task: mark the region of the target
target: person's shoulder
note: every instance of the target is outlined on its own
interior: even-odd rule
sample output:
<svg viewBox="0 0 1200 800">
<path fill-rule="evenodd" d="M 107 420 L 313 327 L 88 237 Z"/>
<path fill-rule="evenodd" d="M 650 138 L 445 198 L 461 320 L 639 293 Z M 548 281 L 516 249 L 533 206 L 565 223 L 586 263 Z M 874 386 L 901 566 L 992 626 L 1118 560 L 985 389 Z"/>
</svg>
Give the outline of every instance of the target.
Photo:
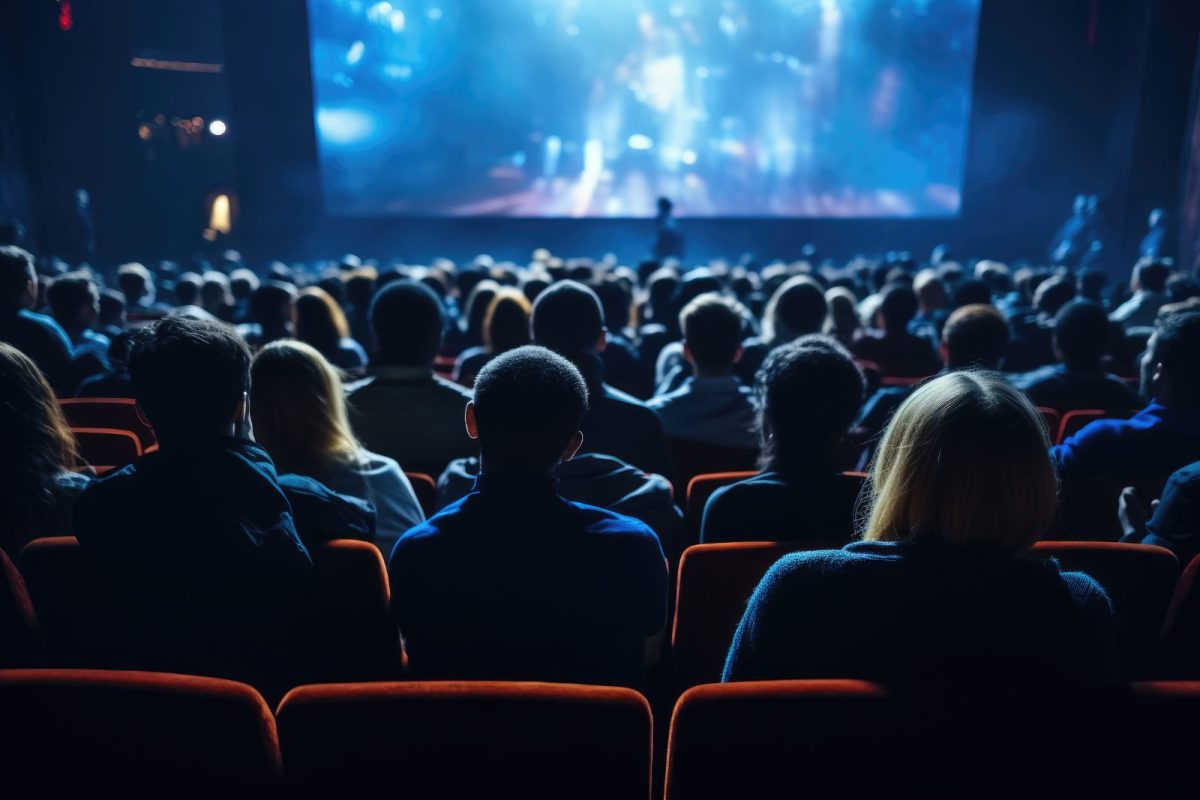
<svg viewBox="0 0 1200 800">
<path fill-rule="evenodd" d="M 783 556 L 771 567 L 763 578 L 760 591 L 787 591 L 810 590 L 830 579 L 835 580 L 861 562 L 878 560 L 876 556 L 847 549 L 811 550 L 795 552 Z"/>
<path fill-rule="evenodd" d="M 1055 365 L 1047 365 L 1025 372 L 1012 374 L 1008 376 L 1010 382 L 1018 388 L 1027 391 L 1035 389 L 1047 382 L 1057 379 L 1060 373 Z"/>
<path fill-rule="evenodd" d="M 366 476 L 389 474 L 399 474 L 403 471 L 397 461 L 390 457 L 376 453 L 361 447 L 357 452 L 354 465 L 356 471 Z"/>
<path fill-rule="evenodd" d="M 471 494 L 454 501 L 424 521 L 410 528 L 397 539 L 394 552 L 410 552 L 435 548 L 444 541 L 462 514 L 465 505 L 469 502 Z"/>
<path fill-rule="evenodd" d="M 1113 615 L 1113 608 L 1111 599 L 1101 584 L 1094 578 L 1086 573 L 1073 571 L 1061 571 L 1059 576 L 1066 587 L 1072 599 L 1078 606 L 1100 611 L 1102 614 Z"/>
<path fill-rule="evenodd" d="M 611 539 L 621 539 L 653 541 L 657 545 L 658 537 L 647 524 L 635 518 L 606 509 L 574 501 L 566 501 L 578 517 L 583 529 L 586 534 L 605 537 Z"/>
<path fill-rule="evenodd" d="M 647 408 L 647 404 L 631 395 L 624 392 L 606 383 L 603 386 L 603 394 L 605 399 L 613 402 L 622 404 L 641 409 Z"/>
</svg>

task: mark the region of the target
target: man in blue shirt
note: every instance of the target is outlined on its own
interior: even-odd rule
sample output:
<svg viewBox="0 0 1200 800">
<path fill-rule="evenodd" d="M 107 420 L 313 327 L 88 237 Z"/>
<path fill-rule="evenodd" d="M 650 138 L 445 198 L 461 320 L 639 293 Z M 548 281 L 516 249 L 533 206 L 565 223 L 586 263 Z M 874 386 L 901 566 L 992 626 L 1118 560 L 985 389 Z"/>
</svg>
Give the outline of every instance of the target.
<svg viewBox="0 0 1200 800">
<path fill-rule="evenodd" d="M 693 374 L 679 388 L 652 399 L 647 405 L 657 413 L 669 438 L 732 448 L 757 449 L 756 412 L 751 388 L 743 385 L 733 374 L 733 365 L 741 355 L 742 314 L 738 303 L 715 294 L 705 294 L 689 303 L 680 314 L 684 358 L 693 366 Z"/>
<path fill-rule="evenodd" d="M 69 396 L 74 388 L 72 357 L 72 345 L 63 329 L 51 318 L 31 311 L 37 301 L 37 281 L 33 257 L 29 252 L 14 246 L 2 246 L 0 250 L 0 340 L 11 344 L 35 362 L 59 396 Z"/>
<path fill-rule="evenodd" d="M 1092 423 L 1052 450 L 1061 478 L 1065 482 L 1087 477 L 1165 475 L 1200 459 L 1200 311 L 1168 316 L 1151 338 L 1142 361 L 1143 394 L 1153 398 L 1152 402 L 1131 419 L 1106 419 Z"/>
<path fill-rule="evenodd" d="M 645 640 L 664 629 L 668 579 L 662 548 L 652 529 L 635 519 L 561 498 L 553 474 L 559 462 L 573 458 L 584 440 L 580 428 L 588 406 L 585 381 L 573 364 L 541 347 L 521 347 L 496 357 L 477 376 L 473 400 L 466 408 L 466 429 L 480 445 L 481 471 L 473 492 L 402 536 L 390 557 L 389 572 L 393 589 L 391 607 L 405 641 L 412 671 L 421 678 L 538 680 L 636 686 L 644 680 Z"/>
</svg>

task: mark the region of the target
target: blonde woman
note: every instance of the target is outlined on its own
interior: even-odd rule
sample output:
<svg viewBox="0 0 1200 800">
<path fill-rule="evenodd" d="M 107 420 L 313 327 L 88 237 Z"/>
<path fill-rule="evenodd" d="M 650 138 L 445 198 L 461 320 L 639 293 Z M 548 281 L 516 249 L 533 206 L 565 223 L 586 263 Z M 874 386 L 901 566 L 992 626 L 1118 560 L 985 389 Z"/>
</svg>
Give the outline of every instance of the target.
<svg viewBox="0 0 1200 800">
<path fill-rule="evenodd" d="M 957 371 L 922 386 L 902 404 L 884 435 L 872 471 L 868 506 L 863 509 L 862 540 L 837 551 L 816 551 L 786 556 L 771 569 L 752 597 L 734 639 L 725 668 L 724 681 L 832 677 L 874 680 L 894 685 L 935 687 L 989 681 L 1106 681 L 1112 678 L 1114 620 L 1105 591 L 1088 575 L 1060 571 L 1056 562 L 1031 557 L 1029 550 L 1047 528 L 1055 511 L 1057 484 L 1040 415 L 1024 396 L 995 374 Z"/>
<path fill-rule="evenodd" d="M 367 501 L 377 510 L 376 541 L 386 558 L 397 537 L 425 519 L 411 485 L 396 461 L 363 449 L 354 437 L 348 421 L 342 383 L 336 369 L 312 346 L 293 340 L 283 340 L 264 347 L 254 358 L 252 369 L 251 414 L 255 438 L 267 450 L 280 474 L 293 473 L 316 479 L 336 492 Z"/>
</svg>

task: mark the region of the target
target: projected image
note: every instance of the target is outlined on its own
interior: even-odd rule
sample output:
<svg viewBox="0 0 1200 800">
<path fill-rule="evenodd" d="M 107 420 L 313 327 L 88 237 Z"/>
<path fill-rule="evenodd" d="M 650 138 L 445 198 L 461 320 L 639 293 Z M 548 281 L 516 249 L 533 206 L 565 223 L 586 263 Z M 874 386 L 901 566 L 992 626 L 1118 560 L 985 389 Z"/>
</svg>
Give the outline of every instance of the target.
<svg viewBox="0 0 1200 800">
<path fill-rule="evenodd" d="M 562 217 L 650 217 L 658 196 L 672 197 L 680 216 L 827 217 L 917 217 L 957 215 L 960 205 L 980 0 L 361 0 L 309 0 L 315 119 L 325 207 L 333 215 L 407 215 Z"/>
</svg>

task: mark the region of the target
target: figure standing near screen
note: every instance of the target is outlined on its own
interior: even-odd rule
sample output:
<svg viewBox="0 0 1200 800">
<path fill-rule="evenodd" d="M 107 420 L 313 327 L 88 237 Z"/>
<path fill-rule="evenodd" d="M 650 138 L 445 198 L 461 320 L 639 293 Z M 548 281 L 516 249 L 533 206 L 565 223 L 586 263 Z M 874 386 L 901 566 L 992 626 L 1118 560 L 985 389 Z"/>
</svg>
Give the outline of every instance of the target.
<svg viewBox="0 0 1200 800">
<path fill-rule="evenodd" d="M 673 203 L 668 197 L 660 197 L 657 202 L 656 231 L 656 236 L 653 249 L 654 258 L 660 262 L 668 258 L 682 258 L 684 253 L 684 239 L 673 216 Z"/>
<path fill-rule="evenodd" d="M 1162 208 L 1155 208 L 1150 213 L 1148 220 L 1148 229 L 1139 246 L 1139 256 L 1157 259 L 1167 255 L 1168 243 L 1168 216 L 1166 210 Z"/>
</svg>

